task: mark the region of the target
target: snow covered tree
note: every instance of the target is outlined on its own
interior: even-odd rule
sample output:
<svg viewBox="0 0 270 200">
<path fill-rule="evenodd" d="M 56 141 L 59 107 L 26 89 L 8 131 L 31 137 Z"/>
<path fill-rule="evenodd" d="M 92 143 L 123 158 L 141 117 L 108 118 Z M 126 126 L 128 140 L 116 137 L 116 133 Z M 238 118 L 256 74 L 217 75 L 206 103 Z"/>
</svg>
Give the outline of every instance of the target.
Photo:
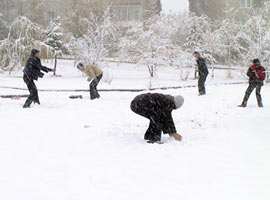
<svg viewBox="0 0 270 200">
<path fill-rule="evenodd" d="M 205 55 L 203 56 L 207 58 L 210 59 L 212 56 L 210 44 L 211 41 L 209 39 L 211 38 L 212 30 L 212 24 L 210 20 L 207 16 L 204 15 L 199 17 L 193 14 L 190 14 L 186 21 L 186 22 L 189 26 L 189 31 L 185 44 L 186 50 L 191 52 L 192 54 L 194 51 L 198 51 Z"/>
<path fill-rule="evenodd" d="M 0 13 L 0 40 L 5 39 L 8 35 L 8 24 L 6 20 L 5 20 L 3 15 Z"/>
<path fill-rule="evenodd" d="M 63 31 L 61 27 L 60 17 L 59 17 L 55 19 L 51 22 L 49 28 L 45 33 L 48 38 L 47 39 L 44 43 L 52 47 L 55 55 L 55 65 L 54 69 L 56 70 L 57 64 L 57 57 L 66 54 L 68 54 L 68 51 L 66 46 L 63 41 Z M 54 74 L 55 76 L 55 71 Z"/>
<path fill-rule="evenodd" d="M 146 0 L 146 6 L 145 17 L 143 18 L 147 19 L 155 15 L 159 15 L 161 13 L 162 9 L 162 7 L 161 0 Z"/>
<path fill-rule="evenodd" d="M 24 17 L 19 17 L 11 24 L 8 38 L 4 39 L 5 40 L 0 41 L 0 62 L 1 70 L 7 71 L 11 71 L 17 67 L 22 67 L 25 63 L 29 55 L 32 48 L 36 48 L 41 49 L 41 56 L 44 58 L 50 58 L 53 54 L 53 48 L 45 44 L 43 41 L 45 41 L 46 37 L 44 34 L 44 30 L 40 26 L 36 24 L 31 22 L 28 18 Z"/>
<path fill-rule="evenodd" d="M 247 58 L 251 59 L 258 58 L 264 63 L 266 63 L 270 62 L 270 24 L 264 19 L 262 15 L 257 15 L 250 17 L 250 18 L 243 26 L 237 35 L 238 45 L 241 49 L 240 53 L 239 54 L 240 60 L 242 61 L 241 65 L 247 65 Z"/>
<path fill-rule="evenodd" d="M 23 15 L 33 22 L 33 23 L 40 24 L 45 24 L 44 12 L 45 4 L 44 6 L 45 0 L 28 0 L 26 4 L 23 5 L 27 7 L 24 10 L 26 11 Z"/>
<path fill-rule="evenodd" d="M 56 55 L 60 55 L 67 54 L 68 52 L 66 47 L 63 41 L 63 31 L 61 26 L 60 17 L 59 17 L 55 19 L 51 22 L 49 28 L 45 33 L 46 34 L 48 38 L 46 39 L 45 43 L 50 46 L 53 47 L 54 51 Z"/>
<path fill-rule="evenodd" d="M 82 33 L 86 32 L 88 27 L 86 22 L 92 18 L 92 16 L 93 10 L 92 12 L 93 4 L 93 0 L 82 1 L 74 0 L 67 0 L 70 5 L 68 12 L 64 13 L 62 13 L 62 17 L 61 20 L 63 24 L 63 28 L 68 32 L 72 33 L 75 38 L 79 38 L 82 37 Z M 96 0 L 94 4 L 98 4 Z"/>
<path fill-rule="evenodd" d="M 90 18 L 86 18 L 82 19 L 85 26 L 85 30 L 80 30 L 82 36 L 79 38 L 75 38 L 71 41 L 71 45 L 74 54 L 77 60 L 82 60 L 89 63 L 95 64 L 99 64 L 102 59 L 106 57 L 109 53 L 111 48 L 116 44 L 119 37 L 119 31 L 118 27 L 114 24 L 112 22 L 110 14 L 110 10 L 109 8 L 101 14 L 103 15 L 96 15 L 93 13 L 90 14 Z"/>
<path fill-rule="evenodd" d="M 171 41 L 171 36 L 174 30 L 172 16 L 170 15 L 155 15 L 146 21 L 147 25 L 147 29 L 142 25 L 135 26 L 130 28 L 120 42 L 120 56 L 125 59 L 132 62 L 142 65 L 147 66 L 150 76 L 153 77 L 155 76 L 158 66 L 167 66 L 171 65 L 171 54 L 174 47 Z"/>
</svg>

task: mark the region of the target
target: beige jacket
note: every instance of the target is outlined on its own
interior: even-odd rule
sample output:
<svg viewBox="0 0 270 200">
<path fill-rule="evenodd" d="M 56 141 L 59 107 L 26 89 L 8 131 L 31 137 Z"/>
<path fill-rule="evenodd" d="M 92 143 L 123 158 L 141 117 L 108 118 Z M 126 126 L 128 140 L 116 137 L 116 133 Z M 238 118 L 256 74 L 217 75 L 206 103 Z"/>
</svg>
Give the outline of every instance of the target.
<svg viewBox="0 0 270 200">
<path fill-rule="evenodd" d="M 94 78 L 102 74 L 103 72 L 102 70 L 95 66 L 90 64 L 86 64 L 85 66 L 84 64 L 84 72 L 88 77 L 87 81 L 89 82 Z"/>
</svg>

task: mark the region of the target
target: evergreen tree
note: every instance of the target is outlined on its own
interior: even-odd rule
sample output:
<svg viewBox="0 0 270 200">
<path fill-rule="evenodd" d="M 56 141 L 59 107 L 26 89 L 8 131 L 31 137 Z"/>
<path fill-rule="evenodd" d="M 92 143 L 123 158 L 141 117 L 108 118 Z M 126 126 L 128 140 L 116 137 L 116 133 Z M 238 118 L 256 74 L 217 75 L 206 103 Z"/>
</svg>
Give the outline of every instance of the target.
<svg viewBox="0 0 270 200">
<path fill-rule="evenodd" d="M 57 18 L 53 21 L 52 21 L 50 25 L 48 30 L 45 32 L 48 38 L 47 39 L 45 42 L 46 44 L 50 46 L 54 49 L 55 55 L 60 55 L 67 54 L 68 52 L 66 47 L 63 41 L 63 35 L 61 25 L 60 18 Z"/>
<path fill-rule="evenodd" d="M 60 19 L 59 17 L 55 19 L 51 23 L 48 30 L 45 33 L 47 36 L 48 37 L 45 43 L 53 48 L 55 56 L 55 68 L 54 66 L 55 70 L 57 66 L 57 56 L 62 56 L 60 55 L 68 54 L 68 51 L 63 41 L 63 36 Z M 55 71 L 54 74 L 55 76 Z"/>
</svg>

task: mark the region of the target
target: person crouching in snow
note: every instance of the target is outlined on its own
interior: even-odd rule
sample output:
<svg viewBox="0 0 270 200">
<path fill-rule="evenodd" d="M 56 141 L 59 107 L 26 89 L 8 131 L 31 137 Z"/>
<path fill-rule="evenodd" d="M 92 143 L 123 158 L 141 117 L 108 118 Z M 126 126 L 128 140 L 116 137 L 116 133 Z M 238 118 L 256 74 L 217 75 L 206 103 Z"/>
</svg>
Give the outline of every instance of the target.
<svg viewBox="0 0 270 200">
<path fill-rule="evenodd" d="M 34 80 L 38 81 L 38 78 L 43 78 L 44 74 L 41 71 L 48 73 L 49 72 L 55 72 L 55 69 L 51 69 L 44 66 L 42 66 L 40 58 L 40 51 L 36 49 L 32 49 L 31 52 L 31 54 L 26 63 L 26 65 L 24 69 L 23 70 L 23 79 L 29 90 L 30 94 L 28 98 L 23 106 L 23 108 L 29 108 L 32 103 L 33 102 L 39 104 L 40 104 L 37 87 L 36 86 L 34 82 Z"/>
<path fill-rule="evenodd" d="M 97 90 L 97 87 L 99 83 L 102 78 L 103 74 L 103 71 L 97 67 L 93 65 L 89 64 L 84 65 L 81 63 L 80 62 L 77 66 L 78 69 L 86 74 L 88 77 L 87 81 L 90 82 L 90 98 L 91 100 L 95 99 L 100 98 L 100 96 Z"/>
<path fill-rule="evenodd" d="M 246 91 L 245 96 L 241 105 L 238 106 L 241 107 L 246 107 L 247 105 L 248 100 L 253 90 L 256 88 L 256 94 L 257 102 L 259 107 L 263 107 L 262 98 L 260 92 L 263 85 L 263 83 L 265 79 L 265 68 L 262 66 L 261 65 L 259 59 L 255 59 L 254 58 L 253 63 L 251 66 L 248 70 L 247 75 L 249 78 L 249 86 Z"/>
<path fill-rule="evenodd" d="M 161 136 L 162 132 L 169 135 L 174 138 L 178 141 L 182 141 L 182 136 L 177 133 L 174 122 L 172 116 L 172 111 L 181 108 L 184 103 L 184 98 L 181 96 L 177 96 L 165 95 L 157 93 L 152 94 L 151 92 L 146 94 L 138 95 L 131 103 L 131 110 L 135 113 L 149 119 L 150 121 L 149 127 L 145 134 L 144 139 L 148 141 L 148 143 L 153 143 L 161 141 Z"/>
</svg>

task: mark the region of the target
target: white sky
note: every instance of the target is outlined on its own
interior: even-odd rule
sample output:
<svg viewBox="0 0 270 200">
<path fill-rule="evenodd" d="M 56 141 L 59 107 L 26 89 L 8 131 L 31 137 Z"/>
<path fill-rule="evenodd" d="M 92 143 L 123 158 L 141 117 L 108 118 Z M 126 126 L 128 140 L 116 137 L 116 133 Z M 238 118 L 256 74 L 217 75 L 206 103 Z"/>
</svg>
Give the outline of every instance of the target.
<svg viewBox="0 0 270 200">
<path fill-rule="evenodd" d="M 187 10 L 189 9 L 189 5 L 188 0 L 161 0 L 163 8 L 163 11 L 166 12 L 171 12 L 169 11 L 177 12 Z"/>
</svg>

